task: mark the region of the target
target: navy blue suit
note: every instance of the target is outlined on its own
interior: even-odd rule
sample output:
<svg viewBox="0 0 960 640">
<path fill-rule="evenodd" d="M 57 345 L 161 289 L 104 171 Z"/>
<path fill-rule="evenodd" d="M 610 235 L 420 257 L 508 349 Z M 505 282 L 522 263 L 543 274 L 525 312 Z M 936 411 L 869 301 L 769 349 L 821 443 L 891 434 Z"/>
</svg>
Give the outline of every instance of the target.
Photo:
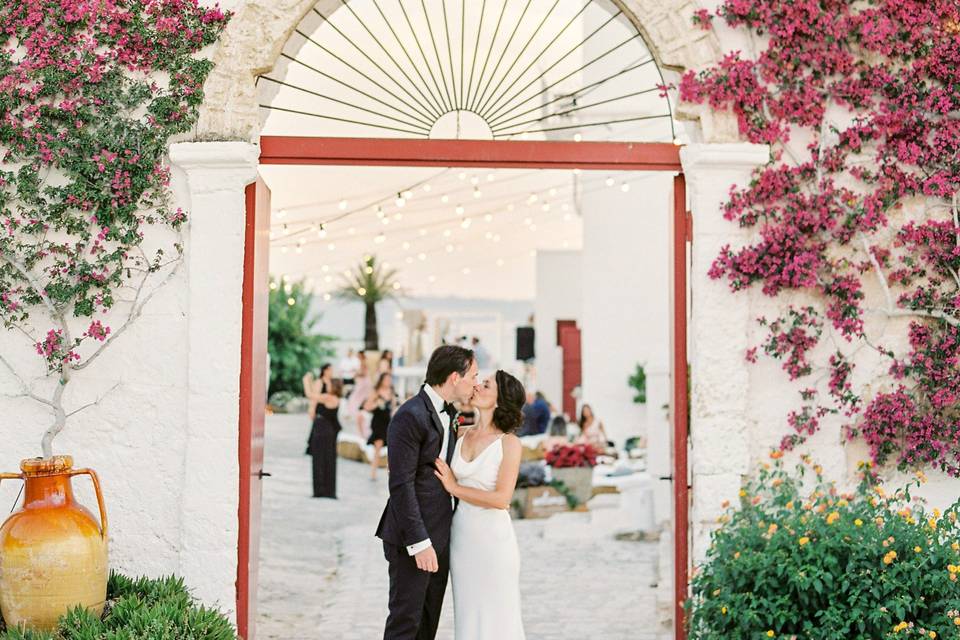
<svg viewBox="0 0 960 640">
<path fill-rule="evenodd" d="M 449 572 L 449 543 L 453 509 L 451 497 L 434 474 L 434 462 L 440 455 L 444 434 L 444 428 L 426 392 L 422 390 L 401 406 L 391 420 L 387 434 L 390 495 L 376 532 L 383 542 L 385 556 L 389 564 L 390 588 L 389 613 L 384 634 L 384 640 L 431 640 L 435 637 Z M 433 573 L 420 571 L 406 547 L 427 539 L 431 540 L 439 561 L 439 572 Z M 453 452 L 456 440 L 455 423 L 451 421 L 447 456 Z"/>
</svg>

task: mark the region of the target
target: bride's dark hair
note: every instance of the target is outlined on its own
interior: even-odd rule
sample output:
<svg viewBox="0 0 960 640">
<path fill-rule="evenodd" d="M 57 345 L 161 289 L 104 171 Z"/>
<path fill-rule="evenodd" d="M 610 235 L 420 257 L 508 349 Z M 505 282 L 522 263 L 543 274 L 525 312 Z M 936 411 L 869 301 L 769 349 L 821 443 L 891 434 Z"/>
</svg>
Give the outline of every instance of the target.
<svg viewBox="0 0 960 640">
<path fill-rule="evenodd" d="M 526 399 L 526 393 L 523 385 L 518 379 L 502 370 L 498 370 L 495 375 L 495 379 L 497 386 L 497 405 L 493 415 L 493 422 L 498 429 L 505 433 L 512 433 L 518 430 L 523 422 L 522 408 Z"/>
</svg>

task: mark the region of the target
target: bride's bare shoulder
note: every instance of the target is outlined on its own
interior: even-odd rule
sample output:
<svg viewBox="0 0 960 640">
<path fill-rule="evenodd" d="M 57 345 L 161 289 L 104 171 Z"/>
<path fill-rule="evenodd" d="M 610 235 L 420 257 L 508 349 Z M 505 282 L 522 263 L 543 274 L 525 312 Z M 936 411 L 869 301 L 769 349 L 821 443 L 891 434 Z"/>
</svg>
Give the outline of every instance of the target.
<svg viewBox="0 0 960 640">
<path fill-rule="evenodd" d="M 521 452 L 522 448 L 522 444 L 519 437 L 512 433 L 507 433 L 502 438 L 502 443 L 505 451 Z"/>
</svg>

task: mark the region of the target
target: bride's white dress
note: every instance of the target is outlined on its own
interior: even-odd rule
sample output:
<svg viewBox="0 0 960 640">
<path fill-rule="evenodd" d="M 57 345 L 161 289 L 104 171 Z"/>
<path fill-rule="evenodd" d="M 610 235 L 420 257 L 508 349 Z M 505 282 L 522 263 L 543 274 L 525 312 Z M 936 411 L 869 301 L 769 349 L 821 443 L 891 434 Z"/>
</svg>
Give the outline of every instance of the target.
<svg viewBox="0 0 960 640">
<path fill-rule="evenodd" d="M 519 584 L 520 556 L 509 511 L 478 507 L 461 500 L 454 515 L 451 533 L 450 562 L 454 602 L 455 640 L 525 640 L 521 612 Z M 457 442 L 451 466 L 460 485 L 488 491 L 494 491 L 503 455 L 502 435 L 468 463 L 461 455 L 462 439 Z"/>
</svg>

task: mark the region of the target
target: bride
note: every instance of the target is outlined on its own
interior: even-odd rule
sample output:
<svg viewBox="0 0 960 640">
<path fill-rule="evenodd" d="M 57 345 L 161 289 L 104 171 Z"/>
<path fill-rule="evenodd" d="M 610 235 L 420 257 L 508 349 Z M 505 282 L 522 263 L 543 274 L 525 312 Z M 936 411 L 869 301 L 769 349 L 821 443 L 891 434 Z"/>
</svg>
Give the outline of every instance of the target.
<svg viewBox="0 0 960 640">
<path fill-rule="evenodd" d="M 501 370 L 478 386 L 471 401 L 479 414 L 476 425 L 458 438 L 450 467 L 438 457 L 436 474 L 445 488 L 459 503 L 454 514 L 451 532 L 450 561 L 455 613 L 455 640 L 524 640 L 520 602 L 519 579 L 520 557 L 509 509 L 520 466 L 522 449 L 520 440 L 514 433 L 522 424 L 522 408 L 526 396 L 523 385 L 514 377 Z"/>
</svg>

